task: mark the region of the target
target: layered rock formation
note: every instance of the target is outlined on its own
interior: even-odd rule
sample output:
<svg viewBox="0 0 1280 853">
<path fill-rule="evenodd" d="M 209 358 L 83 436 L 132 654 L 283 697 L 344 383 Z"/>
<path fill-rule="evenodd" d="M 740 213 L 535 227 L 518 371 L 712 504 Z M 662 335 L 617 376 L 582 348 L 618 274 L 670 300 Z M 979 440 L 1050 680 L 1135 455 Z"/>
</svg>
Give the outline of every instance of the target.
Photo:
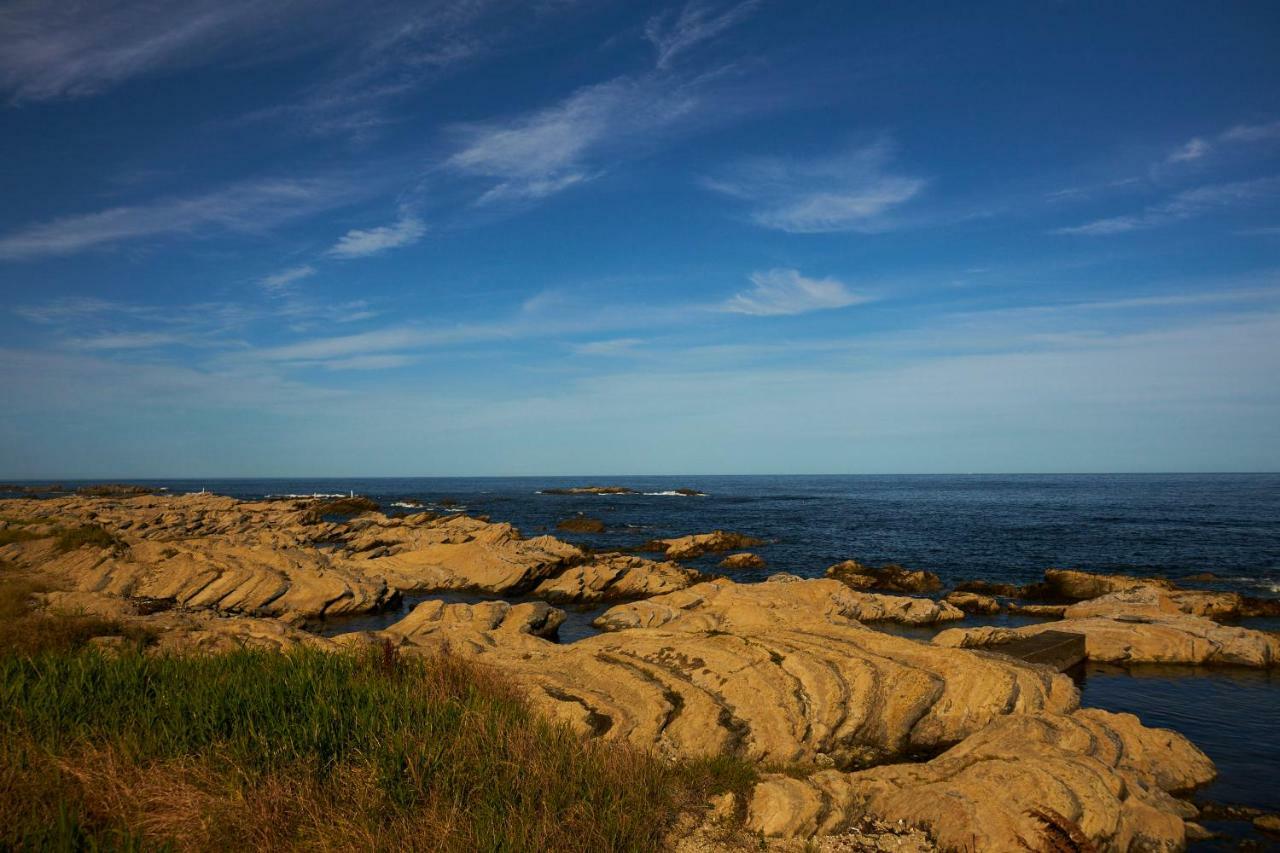
<svg viewBox="0 0 1280 853">
<path fill-rule="evenodd" d="M 69 588 L 133 598 L 164 599 L 186 606 L 300 621 L 306 618 L 364 612 L 385 606 L 396 594 L 383 579 L 353 570 L 312 545 L 331 532 L 332 525 L 308 523 L 304 512 L 285 504 L 244 503 L 203 494 L 177 497 L 140 497 L 122 500 L 70 498 L 39 502 L 16 501 L 5 505 L 6 513 L 51 519 L 45 530 L 50 536 L 4 547 L 1 556 L 19 566 L 36 567 Z M 101 530 L 114 544 L 65 548 L 56 531 L 81 528 L 88 523 Z"/>
<path fill-rule="evenodd" d="M 744 585 L 793 589 L 800 593 L 767 599 L 748 595 L 721 602 L 715 615 L 693 611 L 670 617 L 660 627 L 617 631 L 558 646 L 532 637 L 526 612 L 510 608 L 493 628 L 496 609 L 490 605 L 420 605 L 408 619 L 384 632 L 411 647 L 460 649 L 506 669 L 527 687 L 535 706 L 589 734 L 606 735 L 675 756 L 713 755 L 728 751 L 765 761 L 817 763 L 852 768 L 954 744 L 1003 714 L 1072 710 L 1079 696 L 1069 679 L 1050 671 L 994 657 L 929 646 L 871 630 L 839 612 L 839 603 L 827 601 L 833 593 L 853 594 L 833 581 L 814 581 L 783 584 Z M 517 616 L 518 643 L 501 627 Z"/>
<path fill-rule="evenodd" d="M 699 577 L 699 573 L 672 562 L 659 563 L 628 555 L 606 553 L 586 564 L 568 568 L 555 577 L 543 581 L 532 591 L 535 596 L 554 602 L 590 603 L 646 597 L 685 589 Z"/>
<path fill-rule="evenodd" d="M 993 614 L 999 612 L 1001 606 L 999 602 L 992 597 L 970 592 L 954 591 L 944 596 L 944 601 L 967 613 Z"/>
<path fill-rule="evenodd" d="M 527 591 L 545 579 L 582 560 L 585 554 L 577 548 L 547 535 L 525 540 L 516 528 L 506 523 L 491 523 L 463 515 L 454 515 L 439 519 L 422 514 L 396 519 L 376 518 L 346 540 L 351 564 L 367 574 L 380 576 L 399 589 L 424 591 L 464 589 L 498 593 Z"/>
<path fill-rule="evenodd" d="M 596 625 L 607 630 L 660 627 L 678 621 L 684 630 L 730 631 L 772 620 L 778 611 L 800 609 L 827 618 L 864 622 L 891 621 L 906 624 L 926 624 L 963 618 L 963 613 L 951 605 L 926 599 L 854 592 L 838 582 L 824 579 L 804 580 L 788 575 L 776 575 L 761 584 L 738 584 L 724 578 L 700 583 L 681 591 L 613 607 L 596 620 Z"/>
<path fill-rule="evenodd" d="M 866 566 L 855 560 L 847 560 L 831 566 L 825 571 L 825 576 L 840 581 L 855 590 L 875 589 L 896 592 L 913 593 L 932 592 L 941 588 L 941 582 L 937 575 L 926 571 L 913 571 L 895 564 L 876 567 Z"/>
<path fill-rule="evenodd" d="M 1222 664 L 1266 668 L 1280 663 L 1280 636 L 1267 632 L 1223 625 L 1204 618 L 1179 614 L 1151 615 L 1133 615 L 1122 611 L 1113 616 L 1074 618 L 1013 629 L 986 627 L 949 629 L 938 634 L 932 641 L 938 645 L 959 648 L 985 648 L 998 652 L 1000 644 L 1049 631 L 1058 631 L 1082 634 L 1085 639 L 1085 655 L 1092 661 L 1122 664 L 1170 663 L 1204 665 Z"/>
<path fill-rule="evenodd" d="M 652 540 L 644 545 L 640 550 L 661 552 L 672 560 L 686 560 L 693 559 L 707 553 L 739 550 L 759 546 L 765 544 L 762 540 L 743 534 L 720 530 L 703 534 L 695 534 L 667 539 Z"/>
<path fill-rule="evenodd" d="M 181 607 L 278 618 L 291 622 L 376 611 L 392 603 L 400 591 L 472 590 L 493 593 L 522 593 L 538 589 L 554 600 L 596 602 L 668 592 L 688 586 L 697 575 L 678 566 L 617 554 L 590 559 L 578 548 L 548 536 L 525 539 L 514 527 L 457 514 L 439 517 L 426 512 L 392 518 L 370 510 L 341 523 L 326 522 L 315 501 L 286 500 L 243 502 L 208 494 L 100 499 L 69 497 L 43 501 L 7 501 L 3 512 L 25 532 L 0 550 L 0 558 L 54 576 L 61 587 L 131 598 L 165 599 Z M 66 531 L 94 530 L 85 547 L 67 547 Z"/>
<path fill-rule="evenodd" d="M 800 779 L 776 774 L 757 786 L 750 803 L 749 827 L 771 836 L 805 836 L 832 831 L 861 815 L 922 827 L 945 850 L 1177 850 L 1185 846 L 1187 819 L 1195 816 L 1195 808 L 1169 795 L 1203 784 L 1214 777 L 1212 762 L 1177 732 L 1144 728 L 1134 716 L 1087 709 L 1068 714 L 1048 713 L 1003 716 L 927 763 L 890 765 L 853 773 L 824 770 Z"/>
<path fill-rule="evenodd" d="M 1149 578 L 1140 578 L 1122 575 L 1097 574 L 1073 570 L 1048 569 L 1045 573 L 1044 580 L 1037 591 L 1041 593 L 1038 597 L 1048 597 L 1071 600 L 1085 600 L 1142 586 L 1165 588 L 1173 588 L 1168 580 Z"/>
<path fill-rule="evenodd" d="M 722 559 L 718 565 L 721 568 L 732 570 L 764 568 L 766 564 L 765 560 L 756 554 L 748 552 L 744 552 L 729 555 Z"/>
</svg>

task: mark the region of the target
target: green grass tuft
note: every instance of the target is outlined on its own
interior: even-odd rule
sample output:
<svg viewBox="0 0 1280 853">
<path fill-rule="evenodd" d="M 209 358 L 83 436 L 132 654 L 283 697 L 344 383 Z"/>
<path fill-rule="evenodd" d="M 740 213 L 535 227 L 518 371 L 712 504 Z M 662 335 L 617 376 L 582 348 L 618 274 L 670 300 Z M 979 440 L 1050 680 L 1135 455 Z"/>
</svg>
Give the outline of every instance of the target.
<svg viewBox="0 0 1280 853">
<path fill-rule="evenodd" d="M 535 715 L 503 678 L 487 669 L 446 656 L 402 659 L 394 653 L 336 654 L 303 649 L 287 653 L 248 650 L 214 656 L 103 655 L 93 651 L 0 658 L 0 807 L 0 848 L 31 845 L 63 825 L 94 844 L 209 849 L 218 847 L 478 850 L 656 850 L 680 811 L 724 790 L 744 791 L 755 779 L 749 764 L 737 759 L 713 759 L 672 765 L 624 745 L 591 741 Z"/>
<path fill-rule="evenodd" d="M 123 541 L 103 528 L 97 525 L 81 525 L 81 526 L 64 530 L 58 533 L 56 545 L 56 550 L 60 553 L 65 553 L 86 546 L 117 550 L 126 547 Z"/>
</svg>

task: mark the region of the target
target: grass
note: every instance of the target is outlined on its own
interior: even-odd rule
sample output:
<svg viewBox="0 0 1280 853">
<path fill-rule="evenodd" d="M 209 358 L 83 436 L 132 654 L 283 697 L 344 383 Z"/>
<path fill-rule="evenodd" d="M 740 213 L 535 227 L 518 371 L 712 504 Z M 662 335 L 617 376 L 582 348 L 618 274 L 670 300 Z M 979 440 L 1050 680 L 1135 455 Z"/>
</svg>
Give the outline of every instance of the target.
<svg viewBox="0 0 1280 853">
<path fill-rule="evenodd" d="M 73 528 L 65 528 L 55 525 L 52 529 L 40 532 L 27 529 L 33 525 L 48 523 L 46 519 L 7 521 L 7 526 L 0 530 L 0 546 L 43 538 L 56 537 L 56 550 L 61 554 L 86 546 L 119 550 L 127 546 L 122 540 L 100 526 L 91 524 L 78 526 Z"/>
<path fill-rule="evenodd" d="M 0 530 L 0 546 L 8 545 L 18 542 L 28 541 L 41 538 L 45 538 L 48 534 L 42 534 L 29 530 L 24 527 L 9 526 Z"/>
<path fill-rule="evenodd" d="M 96 525 L 83 525 L 60 531 L 57 536 L 56 550 L 60 553 L 65 553 L 86 546 L 102 548 L 120 549 L 125 547 L 125 543 L 120 539 L 103 528 Z"/>
<path fill-rule="evenodd" d="M 288 654 L 246 650 L 218 656 L 181 657 L 83 652 L 0 658 L 0 847 L 44 847 L 65 842 L 102 847 L 401 849 L 464 850 L 657 850 L 678 813 L 720 790 L 744 790 L 755 777 L 746 763 L 726 757 L 671 765 L 624 745 L 583 741 L 575 732 L 535 716 L 499 675 L 449 657 L 401 659 L 390 653 L 335 654 L 302 649 Z"/>
<path fill-rule="evenodd" d="M 102 636 L 122 637 L 129 643 L 140 645 L 150 642 L 151 635 L 140 628 L 117 621 L 84 614 L 53 614 L 38 612 L 33 607 L 35 595 L 48 590 L 46 586 L 21 574 L 6 564 L 0 563 L 0 653 L 7 658 L 29 657 L 46 653 L 69 652 L 82 648 L 94 638 Z"/>
<path fill-rule="evenodd" d="M 500 672 L 448 656 L 403 658 L 392 649 L 340 654 L 301 649 L 287 653 L 248 650 L 199 657 L 146 654 L 140 641 L 106 653 L 87 643 L 92 636 L 130 634 L 127 626 L 91 617 L 34 613 L 30 600 L 39 587 L 11 570 L 0 573 L 0 850 L 310 849 L 347 850 L 641 851 L 662 849 L 665 835 L 682 813 L 701 807 L 713 793 L 748 791 L 757 778 L 750 762 L 728 756 L 672 764 L 622 744 L 585 740 L 572 730 L 537 716 Z"/>
</svg>

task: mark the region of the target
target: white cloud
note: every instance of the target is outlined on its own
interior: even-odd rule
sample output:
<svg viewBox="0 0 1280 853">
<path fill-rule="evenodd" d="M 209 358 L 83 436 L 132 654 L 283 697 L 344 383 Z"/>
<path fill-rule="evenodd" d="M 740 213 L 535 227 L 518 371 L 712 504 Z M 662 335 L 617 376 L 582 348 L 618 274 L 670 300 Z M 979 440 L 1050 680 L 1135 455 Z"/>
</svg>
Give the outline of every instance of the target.
<svg viewBox="0 0 1280 853">
<path fill-rule="evenodd" d="M 265 277 L 260 280 L 261 285 L 269 291 L 278 292 L 287 288 L 291 284 L 314 275 L 316 271 L 312 265 L 301 265 Z"/>
<path fill-rule="evenodd" d="M 751 290 L 740 292 L 722 304 L 722 311 L 761 316 L 792 315 L 821 310 L 835 309 L 870 301 L 869 297 L 853 293 L 841 282 L 832 278 L 816 279 L 806 278 L 795 269 L 774 269 L 754 273 L 749 277 L 754 286 Z"/>
<path fill-rule="evenodd" d="M 682 53 L 699 43 L 713 38 L 748 16 L 759 4 L 759 0 L 748 0 L 716 10 L 712 4 L 696 1 L 688 3 L 674 18 L 669 12 L 655 16 L 648 21 L 645 30 L 646 37 L 654 46 L 657 52 L 656 65 L 659 69 L 665 69 Z"/>
<path fill-rule="evenodd" d="M 540 199 L 594 179 L 605 173 L 598 161 L 616 152 L 650 143 L 662 132 L 696 120 L 708 120 L 707 114 L 700 112 L 706 79 L 682 82 L 660 74 L 637 77 L 621 77 L 579 90 L 552 106 L 506 120 L 455 127 L 454 132 L 463 142 L 443 165 L 452 172 L 493 180 L 493 185 L 479 196 L 478 203 Z"/>
<path fill-rule="evenodd" d="M 1184 145 L 1170 155 L 1168 159 L 1171 162 L 1185 162 L 1200 159 L 1210 152 L 1212 146 L 1205 140 L 1198 137 L 1190 140 Z"/>
<path fill-rule="evenodd" d="M 1260 142 L 1280 139 L 1280 120 L 1257 125 L 1237 125 L 1223 132 L 1220 138 L 1227 141 L 1246 143 Z"/>
<path fill-rule="evenodd" d="M 331 371 L 358 371 L 391 369 L 406 366 L 416 361 L 412 356 L 397 354 L 387 354 L 385 355 L 366 355 L 318 362 L 319 366 Z"/>
<path fill-rule="evenodd" d="M 1168 156 L 1166 163 L 1183 163 L 1203 159 L 1220 148 L 1228 145 L 1257 143 L 1280 139 L 1280 120 L 1268 123 L 1253 125 L 1236 125 L 1214 136 L 1211 142 L 1202 137 L 1192 138 Z"/>
<path fill-rule="evenodd" d="M 1139 213 L 1105 218 L 1082 224 L 1054 229 L 1053 234 L 1092 236 L 1109 235 L 1162 226 L 1209 214 L 1213 212 L 1271 197 L 1280 189 L 1280 176 L 1205 186 L 1179 192 L 1165 201 L 1149 206 Z"/>
<path fill-rule="evenodd" d="M 70 346 L 75 349 L 91 351 L 124 350 L 145 349 L 186 342 L 182 336 L 166 333 L 139 332 L 108 334 L 71 341 Z"/>
<path fill-rule="evenodd" d="M 204 236 L 208 232 L 238 231 L 253 232 L 268 229 L 285 221 L 337 206 L 352 196 L 348 186 L 332 181 L 272 179 L 237 184 L 223 190 L 196 197 L 162 199 L 148 204 L 117 207 L 89 214 L 67 216 L 0 235 L 0 259 L 20 259 L 73 253 L 98 246 L 142 238 L 181 234 Z"/>
<path fill-rule="evenodd" d="M 578 355 L 597 356 L 613 356 L 630 354 L 645 341 L 638 338 L 617 338 L 613 339 L 595 341 L 573 345 L 573 352 Z"/>
<path fill-rule="evenodd" d="M 395 224 L 368 229 L 351 229 L 326 253 L 333 257 L 345 259 L 366 257 L 415 243 L 425 234 L 427 229 L 424 223 L 416 217 L 406 215 L 401 217 Z"/>
<path fill-rule="evenodd" d="M 422 330 L 410 327 L 394 327 L 350 335 L 311 339 L 297 343 L 255 350 L 252 354 L 258 359 L 269 361 L 315 361 L 389 351 L 422 345 L 427 337 Z"/>
<path fill-rule="evenodd" d="M 708 189 L 752 203 L 752 220 L 761 226 L 792 233 L 816 233 L 850 231 L 873 232 L 892 227 L 885 215 L 892 209 L 917 196 L 927 183 L 923 179 L 894 174 L 888 170 L 892 147 L 882 141 L 832 156 L 812 159 L 759 158 L 742 161 L 722 175 L 702 182 Z"/>
</svg>

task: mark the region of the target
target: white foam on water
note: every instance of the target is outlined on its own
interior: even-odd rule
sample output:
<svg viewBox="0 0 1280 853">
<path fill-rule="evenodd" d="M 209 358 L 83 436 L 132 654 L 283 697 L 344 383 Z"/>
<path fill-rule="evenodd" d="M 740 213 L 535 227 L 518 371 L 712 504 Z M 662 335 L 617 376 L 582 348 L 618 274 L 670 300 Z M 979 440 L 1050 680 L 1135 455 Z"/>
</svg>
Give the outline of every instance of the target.
<svg viewBox="0 0 1280 853">
<path fill-rule="evenodd" d="M 295 494 L 290 493 L 288 494 L 271 494 L 264 496 L 268 499 L 310 499 L 333 498 L 342 498 L 349 497 L 349 494 L 335 493 L 327 493 Z"/>
</svg>

